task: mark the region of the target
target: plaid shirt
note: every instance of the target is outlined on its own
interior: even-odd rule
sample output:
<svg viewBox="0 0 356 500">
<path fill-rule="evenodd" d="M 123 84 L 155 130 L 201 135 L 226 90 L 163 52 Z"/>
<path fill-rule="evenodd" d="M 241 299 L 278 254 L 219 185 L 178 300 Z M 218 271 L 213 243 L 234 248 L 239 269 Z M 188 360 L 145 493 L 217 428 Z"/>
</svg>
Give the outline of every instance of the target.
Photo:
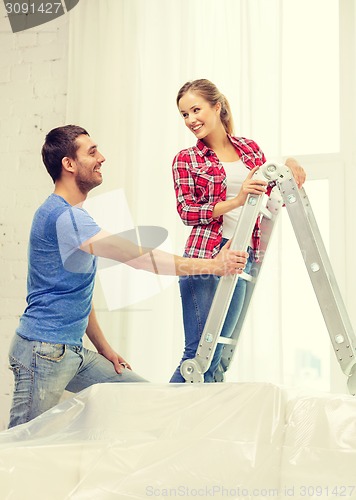
<svg viewBox="0 0 356 500">
<path fill-rule="evenodd" d="M 177 202 L 177 210 L 184 224 L 193 226 L 184 251 L 189 257 L 212 258 L 219 252 L 222 236 L 223 215 L 213 219 L 212 212 L 217 203 L 226 200 L 226 190 L 227 184 L 225 171 L 214 151 L 209 148 L 199 139 L 196 146 L 180 151 L 173 160 L 173 176 Z M 251 169 L 257 166 L 261 166 L 266 160 L 264 154 L 256 143 L 249 139 L 228 136 L 239 156 L 247 168 Z M 255 260 L 258 260 L 260 240 L 260 218 L 258 218 L 255 225 L 252 236 L 253 247 Z"/>
</svg>

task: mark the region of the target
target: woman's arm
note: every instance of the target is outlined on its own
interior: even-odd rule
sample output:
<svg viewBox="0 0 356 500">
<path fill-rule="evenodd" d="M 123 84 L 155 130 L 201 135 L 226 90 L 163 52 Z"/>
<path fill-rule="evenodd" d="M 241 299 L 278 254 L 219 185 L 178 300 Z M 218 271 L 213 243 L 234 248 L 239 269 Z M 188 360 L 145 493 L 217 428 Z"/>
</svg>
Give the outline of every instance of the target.
<svg viewBox="0 0 356 500">
<path fill-rule="evenodd" d="M 224 214 L 238 207 L 243 206 L 249 194 L 253 194 L 260 195 L 266 192 L 267 182 L 259 179 L 253 178 L 254 173 L 259 169 L 259 165 L 251 170 L 243 183 L 241 188 L 237 196 L 232 199 L 217 203 L 214 208 L 213 213 L 214 218 Z"/>
<path fill-rule="evenodd" d="M 254 194 L 259 195 L 264 193 L 267 187 L 267 183 L 256 179 L 252 179 L 253 175 L 260 167 L 256 167 L 252 169 L 242 185 L 240 191 L 236 197 L 232 199 L 217 203 L 214 208 L 213 213 L 214 218 L 224 214 L 244 204 L 247 198 L 248 194 Z M 291 171 L 299 188 L 302 186 L 306 179 L 306 173 L 297 160 L 293 158 L 288 158 L 285 162 L 285 164 Z"/>
<path fill-rule="evenodd" d="M 197 198 L 195 180 L 191 172 L 191 164 L 179 155 L 178 154 L 173 163 L 173 174 L 174 186 L 177 203 L 177 210 L 184 224 L 189 226 L 210 224 L 213 220 L 213 211 L 216 203 L 206 202 L 199 201 Z M 202 182 L 206 182 L 206 189 L 208 185 L 208 180 L 202 179 Z"/>
</svg>

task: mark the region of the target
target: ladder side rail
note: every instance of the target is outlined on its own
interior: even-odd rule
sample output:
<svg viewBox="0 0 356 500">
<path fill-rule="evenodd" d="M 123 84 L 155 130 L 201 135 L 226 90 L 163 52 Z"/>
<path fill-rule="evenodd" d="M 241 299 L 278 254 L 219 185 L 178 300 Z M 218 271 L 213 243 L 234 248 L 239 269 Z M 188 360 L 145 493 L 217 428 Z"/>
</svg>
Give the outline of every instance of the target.
<svg viewBox="0 0 356 500">
<path fill-rule="evenodd" d="M 311 229 L 316 246 L 322 260 L 325 270 L 330 281 L 330 283 L 333 293 L 347 330 L 352 334 L 354 334 L 353 328 L 341 293 L 330 261 L 328 253 L 326 249 L 315 217 L 308 197 L 303 187 L 300 192 L 301 201 Z M 294 230 L 297 237 L 296 229 Z M 293 221 L 291 219 L 292 224 L 293 226 Z"/>
<path fill-rule="evenodd" d="M 254 280 L 246 282 L 246 293 L 242 310 L 231 338 L 235 341 L 230 345 L 225 345 L 223 351 L 219 369 L 216 374 L 216 381 L 222 382 L 224 379 L 224 374 L 228 369 L 233 359 L 239 338 L 244 326 L 246 318 L 261 271 L 272 235 L 275 228 L 282 205 L 282 199 L 278 190 L 274 188 L 267 202 L 267 209 L 272 214 L 272 218 L 262 217 L 261 224 L 261 232 L 260 257 L 258 262 L 253 262 L 250 273 Z"/>
<path fill-rule="evenodd" d="M 181 366 L 181 373 L 187 382 L 203 382 L 203 375 L 209 368 L 214 355 L 223 326 L 239 276 L 235 275 L 220 278 L 212 303 L 200 340 L 195 357 L 184 361 Z M 243 207 L 234 235 L 232 239 L 230 248 L 234 250 L 246 251 L 248 247 L 255 222 L 259 214 L 263 199 L 267 195 L 255 195 L 249 194 Z"/>
<path fill-rule="evenodd" d="M 356 339 L 340 292 L 325 248 L 309 201 L 303 188 L 299 190 L 293 178 L 285 179 L 277 183 L 285 202 L 292 225 L 320 307 L 338 361 L 344 373 L 349 376 L 355 372 L 355 351 Z"/>
</svg>

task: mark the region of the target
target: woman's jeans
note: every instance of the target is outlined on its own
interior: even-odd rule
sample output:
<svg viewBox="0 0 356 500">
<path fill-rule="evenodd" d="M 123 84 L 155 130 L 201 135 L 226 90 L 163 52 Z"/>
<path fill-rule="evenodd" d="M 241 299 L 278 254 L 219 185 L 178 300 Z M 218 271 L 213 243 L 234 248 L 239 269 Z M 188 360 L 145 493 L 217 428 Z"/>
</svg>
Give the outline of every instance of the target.
<svg viewBox="0 0 356 500">
<path fill-rule="evenodd" d="M 181 383 L 186 382 L 180 372 L 180 366 L 184 360 L 194 358 L 197 350 L 198 346 L 214 296 L 220 277 L 213 275 L 198 275 L 194 276 L 186 276 L 180 277 L 179 282 L 182 303 L 185 338 L 185 346 L 183 356 L 181 361 L 170 380 L 173 383 Z M 242 279 L 238 279 L 237 283 L 223 327 L 220 335 L 226 337 L 231 337 L 242 310 L 246 291 L 246 281 Z M 216 370 L 219 365 L 222 354 L 223 344 L 218 344 L 210 366 L 208 370 L 204 375 L 204 382 L 214 382 L 214 375 Z M 251 250 L 250 257 L 248 260 L 244 272 L 249 273 L 252 263 Z M 228 241 L 223 239 L 222 246 Z"/>
<path fill-rule="evenodd" d="M 10 367 L 14 374 L 15 384 L 10 419 L 9 428 L 29 421 L 56 405 L 59 401 L 65 389 L 71 392 L 76 393 L 94 384 L 101 383 L 132 382 L 145 382 L 147 381 L 129 369 L 124 369 L 120 375 L 116 372 L 112 363 L 100 354 L 78 346 L 31 341 L 23 338 L 16 334 L 11 345 L 9 355 Z"/>
</svg>

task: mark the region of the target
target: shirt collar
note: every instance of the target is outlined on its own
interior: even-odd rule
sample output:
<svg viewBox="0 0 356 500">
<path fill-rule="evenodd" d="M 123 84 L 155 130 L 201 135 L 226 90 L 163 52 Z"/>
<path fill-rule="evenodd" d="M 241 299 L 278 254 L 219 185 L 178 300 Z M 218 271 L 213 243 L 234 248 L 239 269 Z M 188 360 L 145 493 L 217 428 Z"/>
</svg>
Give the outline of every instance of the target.
<svg viewBox="0 0 356 500">
<path fill-rule="evenodd" d="M 202 156 L 208 156 L 214 152 L 209 148 L 207 147 L 203 141 L 199 139 L 197 142 L 196 146 L 199 151 L 199 152 L 201 155 Z"/>
</svg>

